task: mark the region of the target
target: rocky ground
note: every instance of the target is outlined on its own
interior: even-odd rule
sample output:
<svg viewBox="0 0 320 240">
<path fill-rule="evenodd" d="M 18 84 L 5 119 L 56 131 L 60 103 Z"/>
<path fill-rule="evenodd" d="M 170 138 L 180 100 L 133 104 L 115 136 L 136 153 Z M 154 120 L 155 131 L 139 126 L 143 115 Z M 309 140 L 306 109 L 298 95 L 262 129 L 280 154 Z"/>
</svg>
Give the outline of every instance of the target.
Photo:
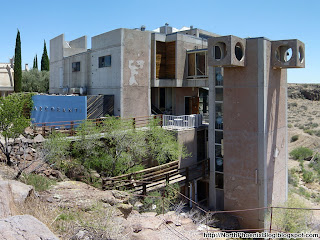
<svg viewBox="0 0 320 240">
<path fill-rule="evenodd" d="M 4 229 L 6 229 L 0 239 L 8 240 L 15 239 L 71 239 L 75 240 L 86 239 L 187 239 L 204 239 L 202 233 L 208 229 L 203 221 L 203 217 L 181 211 L 178 204 L 174 211 L 170 211 L 164 214 L 158 214 L 155 212 L 147 212 L 138 213 L 141 209 L 143 200 L 124 192 L 115 190 L 109 191 L 103 191 L 88 185 L 82 182 L 66 180 L 58 182 L 47 190 L 38 192 L 34 191 L 34 188 L 19 182 L 6 179 L 15 176 L 14 170 L 3 165 L 0 165 L 0 211 L 0 233 Z M 210 228 L 210 230 L 214 230 L 219 231 L 219 229 Z M 16 237 L 22 234 L 24 238 Z"/>
</svg>

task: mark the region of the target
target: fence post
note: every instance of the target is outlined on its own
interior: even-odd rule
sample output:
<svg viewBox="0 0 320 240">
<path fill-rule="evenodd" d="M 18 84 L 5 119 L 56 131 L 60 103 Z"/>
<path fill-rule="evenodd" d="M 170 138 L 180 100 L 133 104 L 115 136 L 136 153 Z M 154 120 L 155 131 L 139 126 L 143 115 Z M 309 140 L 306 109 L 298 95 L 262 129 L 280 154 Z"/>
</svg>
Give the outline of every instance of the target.
<svg viewBox="0 0 320 240">
<path fill-rule="evenodd" d="M 166 185 L 169 184 L 169 174 L 167 172 L 166 177 Z"/>
<path fill-rule="evenodd" d="M 189 181 L 189 167 L 186 167 L 186 179 L 185 181 L 186 187 Z"/>
<path fill-rule="evenodd" d="M 271 205 L 270 218 L 270 229 L 269 230 L 271 234 L 272 228 L 272 222 L 273 212 L 273 208 Z"/>
<path fill-rule="evenodd" d="M 147 183 L 143 183 L 142 187 L 143 187 L 142 195 L 145 196 L 146 196 L 147 191 L 146 184 Z"/>
<path fill-rule="evenodd" d="M 133 127 L 135 130 L 136 126 L 136 118 L 133 118 Z"/>
<path fill-rule="evenodd" d="M 163 114 L 161 114 L 160 117 L 160 126 L 163 127 Z"/>
<path fill-rule="evenodd" d="M 46 124 L 44 122 L 42 125 L 42 136 L 45 137 L 45 128 Z"/>
<path fill-rule="evenodd" d="M 74 134 L 74 123 L 75 122 L 71 121 L 70 128 L 70 135 L 73 136 Z"/>
</svg>

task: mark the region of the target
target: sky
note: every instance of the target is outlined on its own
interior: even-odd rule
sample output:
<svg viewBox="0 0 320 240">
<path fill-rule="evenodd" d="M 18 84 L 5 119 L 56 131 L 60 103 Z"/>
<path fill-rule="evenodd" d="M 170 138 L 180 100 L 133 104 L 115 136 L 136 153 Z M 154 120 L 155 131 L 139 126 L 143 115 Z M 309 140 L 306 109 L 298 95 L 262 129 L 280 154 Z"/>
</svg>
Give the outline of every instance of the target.
<svg viewBox="0 0 320 240">
<path fill-rule="evenodd" d="M 305 69 L 288 69 L 288 83 L 320 83 L 320 60 L 318 54 L 320 50 L 320 33 L 319 29 L 320 19 L 320 0 L 312 0 L 212 0 L 193 1 L 185 0 L 163 0 L 157 1 L 147 0 L 89 1 L 77 0 L 33 1 L 13 0 L 6 3 L 1 10 L 0 19 L 1 24 L 0 31 L 0 62 L 9 62 L 9 58 L 14 55 L 15 41 L 18 28 L 21 35 L 22 60 L 23 68 L 26 62 L 32 68 L 34 56 L 38 54 L 38 65 L 40 66 L 41 56 L 43 52 L 44 39 L 47 44 L 48 54 L 50 54 L 49 40 L 63 33 L 67 42 L 84 35 L 88 35 L 88 48 L 91 48 L 91 37 L 118 28 L 138 28 L 142 25 L 146 25 L 146 30 L 153 30 L 167 23 L 172 26 L 180 29 L 184 26 L 202 29 L 222 35 L 234 35 L 242 38 L 253 37 L 265 37 L 271 40 L 298 39 L 305 43 L 306 47 L 305 57 L 306 63 Z"/>
</svg>

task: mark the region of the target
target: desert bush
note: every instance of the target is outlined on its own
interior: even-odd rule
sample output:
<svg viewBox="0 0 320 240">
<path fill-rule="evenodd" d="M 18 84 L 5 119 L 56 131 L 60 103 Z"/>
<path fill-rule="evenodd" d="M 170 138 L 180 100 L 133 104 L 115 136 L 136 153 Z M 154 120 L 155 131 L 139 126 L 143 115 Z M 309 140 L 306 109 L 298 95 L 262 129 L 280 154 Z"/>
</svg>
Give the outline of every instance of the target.
<svg viewBox="0 0 320 240">
<path fill-rule="evenodd" d="M 288 183 L 294 186 L 295 187 L 297 187 L 299 182 L 299 178 L 298 174 L 294 171 L 293 172 L 291 168 L 288 174 Z"/>
<path fill-rule="evenodd" d="M 180 201 L 179 195 L 180 189 L 179 184 L 173 184 L 165 187 L 165 189 L 161 191 L 154 191 L 148 194 L 148 195 L 144 200 L 143 210 L 141 211 L 154 211 L 158 214 L 167 212 L 171 210 L 170 207 L 175 205 L 176 204 Z"/>
<path fill-rule="evenodd" d="M 308 107 L 304 105 L 303 104 L 300 108 L 304 110 L 305 111 L 307 111 Z"/>
<path fill-rule="evenodd" d="M 314 131 L 310 129 L 304 129 L 304 133 L 306 133 L 310 135 L 313 135 L 314 133 Z"/>
<path fill-rule="evenodd" d="M 305 183 L 310 183 L 314 181 L 315 177 L 312 171 L 304 170 L 302 173 L 302 178 Z"/>
<path fill-rule="evenodd" d="M 294 142 L 298 140 L 299 139 L 299 135 L 295 135 L 291 137 L 291 142 Z"/>
<path fill-rule="evenodd" d="M 273 228 L 277 229 L 278 231 L 282 231 L 292 233 L 299 233 L 309 231 L 308 227 L 312 220 L 312 212 L 310 211 L 295 209 L 273 209 Z M 300 199 L 296 197 L 292 194 L 290 194 L 288 200 L 282 207 L 293 208 L 308 208 L 308 206 Z"/>
<path fill-rule="evenodd" d="M 56 184 L 56 181 L 48 178 L 47 177 L 35 174 L 23 174 L 23 179 L 22 177 L 21 181 L 28 185 L 32 185 L 35 189 L 37 191 L 44 191 L 48 189 L 53 185 Z"/>
<path fill-rule="evenodd" d="M 290 155 L 293 159 L 298 160 L 304 160 L 304 159 L 313 155 L 313 151 L 311 149 L 304 147 L 299 147 L 295 149 L 290 152 Z"/>
<path fill-rule="evenodd" d="M 45 143 L 44 150 L 46 158 L 59 169 L 65 172 L 68 177 L 74 178 L 78 177 L 87 179 L 87 173 L 93 170 L 104 176 L 115 176 L 143 169 L 142 162 L 149 159 L 157 161 L 160 164 L 180 159 L 188 156 L 186 149 L 177 140 L 173 132 L 159 127 L 159 123 L 154 120 L 143 130 L 136 130 L 132 120 L 124 120 L 114 117 L 107 117 L 99 124 L 90 121 L 86 121 L 77 127 L 77 131 L 74 137 L 78 140 L 72 143 L 62 135 L 58 133 L 53 133 Z"/>
<path fill-rule="evenodd" d="M 288 124 L 288 128 L 292 128 L 293 127 L 292 124 Z"/>
<path fill-rule="evenodd" d="M 317 123 L 312 123 L 311 126 L 312 128 L 316 128 L 320 125 Z"/>
</svg>

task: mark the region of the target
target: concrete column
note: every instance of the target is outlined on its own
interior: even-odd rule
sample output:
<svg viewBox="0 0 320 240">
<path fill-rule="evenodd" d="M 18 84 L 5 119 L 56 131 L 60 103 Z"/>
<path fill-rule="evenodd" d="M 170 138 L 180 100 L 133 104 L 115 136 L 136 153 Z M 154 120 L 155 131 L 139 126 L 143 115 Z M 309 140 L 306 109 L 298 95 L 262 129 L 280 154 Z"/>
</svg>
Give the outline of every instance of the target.
<svg viewBox="0 0 320 240">
<path fill-rule="evenodd" d="M 210 164 L 210 168 L 209 195 L 209 207 L 212 211 L 216 209 L 216 200 L 215 179 L 215 130 L 214 132 L 215 124 L 215 68 L 211 66 L 208 67 L 209 75 L 209 118 L 208 139 Z"/>
</svg>

